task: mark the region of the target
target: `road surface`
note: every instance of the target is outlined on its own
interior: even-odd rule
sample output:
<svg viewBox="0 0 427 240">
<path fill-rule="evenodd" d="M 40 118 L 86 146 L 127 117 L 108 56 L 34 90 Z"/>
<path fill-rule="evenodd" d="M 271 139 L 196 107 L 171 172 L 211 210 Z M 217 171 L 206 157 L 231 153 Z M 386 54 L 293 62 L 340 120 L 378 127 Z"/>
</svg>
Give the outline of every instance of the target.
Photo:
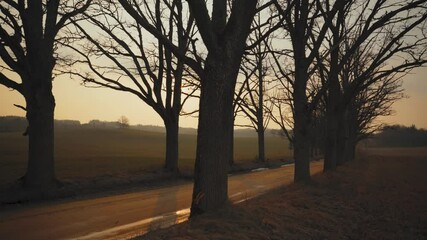
<svg viewBox="0 0 427 240">
<path fill-rule="evenodd" d="M 15 239 L 26 240 L 41 239 L 124 239 L 143 234 L 148 231 L 167 226 L 187 220 L 191 201 L 192 183 L 179 185 L 144 191 L 117 195 L 92 199 L 50 204 L 46 206 L 26 207 L 22 209 L 0 212 L 0 239 Z M 229 177 L 229 197 L 233 203 L 241 202 L 261 194 L 267 191 L 292 182 L 294 168 L 292 164 L 277 169 L 256 171 L 246 174 L 237 175 Z M 312 174 L 322 171 L 323 162 L 312 162 L 311 167 Z"/>
</svg>

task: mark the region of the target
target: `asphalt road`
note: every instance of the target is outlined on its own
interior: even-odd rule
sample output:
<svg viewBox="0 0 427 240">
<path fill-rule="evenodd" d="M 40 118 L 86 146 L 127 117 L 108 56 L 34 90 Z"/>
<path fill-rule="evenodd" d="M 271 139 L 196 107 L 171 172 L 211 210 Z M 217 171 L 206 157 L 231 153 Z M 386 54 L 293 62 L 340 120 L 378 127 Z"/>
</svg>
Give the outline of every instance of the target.
<svg viewBox="0 0 427 240">
<path fill-rule="evenodd" d="M 0 213 L 0 239 L 14 239 L 27 240 L 38 239 L 42 240 L 49 239 L 124 239 L 139 235 L 151 230 L 185 221 L 188 217 L 191 200 L 192 184 L 179 185 L 144 191 L 117 195 L 93 199 L 64 202 L 42 206 L 26 207 Z M 255 171 L 247 174 L 229 176 L 229 197 L 233 203 L 241 202 L 261 194 L 267 191 L 292 182 L 294 169 L 293 164 L 276 169 Z M 312 162 L 311 167 L 312 174 L 320 172 L 323 166 L 323 162 Z"/>
</svg>

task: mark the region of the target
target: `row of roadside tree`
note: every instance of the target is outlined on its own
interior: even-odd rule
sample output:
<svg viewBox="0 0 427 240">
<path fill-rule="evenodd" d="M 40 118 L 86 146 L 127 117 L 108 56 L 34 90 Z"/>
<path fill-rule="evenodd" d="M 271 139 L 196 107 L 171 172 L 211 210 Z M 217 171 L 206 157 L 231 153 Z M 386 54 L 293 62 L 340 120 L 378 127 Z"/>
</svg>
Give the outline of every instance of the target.
<svg viewBox="0 0 427 240">
<path fill-rule="evenodd" d="M 293 144 L 295 163 L 295 181 L 310 181 L 310 155 L 313 149 L 320 148 L 325 154 L 325 172 L 354 158 L 356 142 L 375 131 L 374 119 L 378 116 L 390 114 L 392 103 L 402 97 L 401 80 L 412 69 L 427 64 L 427 0 L 276 0 L 266 1 L 248 0 L 220 1 L 181 0 L 80 0 L 20 1 L 6 0 L 0 3 L 0 51 L 1 63 L 0 84 L 17 91 L 24 97 L 26 106 L 16 106 L 24 110 L 28 121 L 29 153 L 27 173 L 23 179 L 24 187 L 43 188 L 56 185 L 54 170 L 53 145 L 55 100 L 52 91 L 52 79 L 60 73 L 79 79 L 88 86 L 101 86 L 132 94 L 151 107 L 163 120 L 166 130 L 166 145 L 165 170 L 178 174 L 178 143 L 179 115 L 184 114 L 198 114 L 198 131 L 193 198 L 191 216 L 219 208 L 227 202 L 227 172 L 233 156 L 233 132 L 236 116 L 243 114 L 258 133 L 260 154 L 258 159 L 263 162 L 263 138 L 267 123 L 274 121 Z M 184 111 L 183 106 L 191 97 L 200 100 L 198 109 Z"/>
</svg>

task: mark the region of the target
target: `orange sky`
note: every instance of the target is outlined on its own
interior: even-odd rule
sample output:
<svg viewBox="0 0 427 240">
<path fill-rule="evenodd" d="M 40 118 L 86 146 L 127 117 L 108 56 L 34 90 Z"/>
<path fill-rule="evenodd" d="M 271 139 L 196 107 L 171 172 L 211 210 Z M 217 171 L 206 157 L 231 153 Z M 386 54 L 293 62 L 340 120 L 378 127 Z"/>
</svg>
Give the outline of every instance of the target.
<svg viewBox="0 0 427 240">
<path fill-rule="evenodd" d="M 93 119 L 112 121 L 116 121 L 122 115 L 127 116 L 132 124 L 157 125 L 163 125 L 162 121 L 153 110 L 148 107 L 140 100 L 131 94 L 114 91 L 109 89 L 95 88 L 85 88 L 76 80 L 67 79 L 64 75 L 55 79 L 54 84 L 54 93 L 56 100 L 56 104 L 55 119 L 71 119 L 78 120 L 85 123 Z M 413 70 L 413 73 L 405 77 L 404 82 L 405 93 L 410 98 L 401 100 L 393 105 L 396 112 L 394 116 L 381 118 L 381 121 L 392 124 L 400 124 L 409 125 L 414 124 L 418 127 L 427 128 L 427 68 Z M 23 99 L 17 92 L 11 91 L 0 84 L 0 116 L 11 115 L 15 115 L 24 116 L 25 113 L 12 105 L 17 104 L 25 105 Z M 181 117 L 181 127 L 197 127 L 197 119 L 192 117 Z M 183 109 L 189 109 L 198 104 L 194 101 Z M 270 127 L 275 128 L 272 124 Z"/>
</svg>

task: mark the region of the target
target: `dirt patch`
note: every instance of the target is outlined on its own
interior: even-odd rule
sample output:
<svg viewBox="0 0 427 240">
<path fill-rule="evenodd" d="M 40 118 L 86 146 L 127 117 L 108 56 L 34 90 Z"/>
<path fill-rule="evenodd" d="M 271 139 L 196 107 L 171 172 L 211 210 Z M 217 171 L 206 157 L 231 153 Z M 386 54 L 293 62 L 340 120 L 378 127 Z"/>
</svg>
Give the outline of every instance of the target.
<svg viewBox="0 0 427 240">
<path fill-rule="evenodd" d="M 209 213 L 188 222 L 166 229 L 154 231 L 136 239 L 293 239 L 427 239 L 427 158 L 418 154 L 412 155 L 408 154 L 406 157 L 389 155 L 385 157 L 378 155 L 371 155 L 341 167 L 337 171 L 315 176 L 311 184 L 296 184 L 275 191 L 263 196 L 236 206 L 229 206 L 216 213 Z"/>
</svg>

